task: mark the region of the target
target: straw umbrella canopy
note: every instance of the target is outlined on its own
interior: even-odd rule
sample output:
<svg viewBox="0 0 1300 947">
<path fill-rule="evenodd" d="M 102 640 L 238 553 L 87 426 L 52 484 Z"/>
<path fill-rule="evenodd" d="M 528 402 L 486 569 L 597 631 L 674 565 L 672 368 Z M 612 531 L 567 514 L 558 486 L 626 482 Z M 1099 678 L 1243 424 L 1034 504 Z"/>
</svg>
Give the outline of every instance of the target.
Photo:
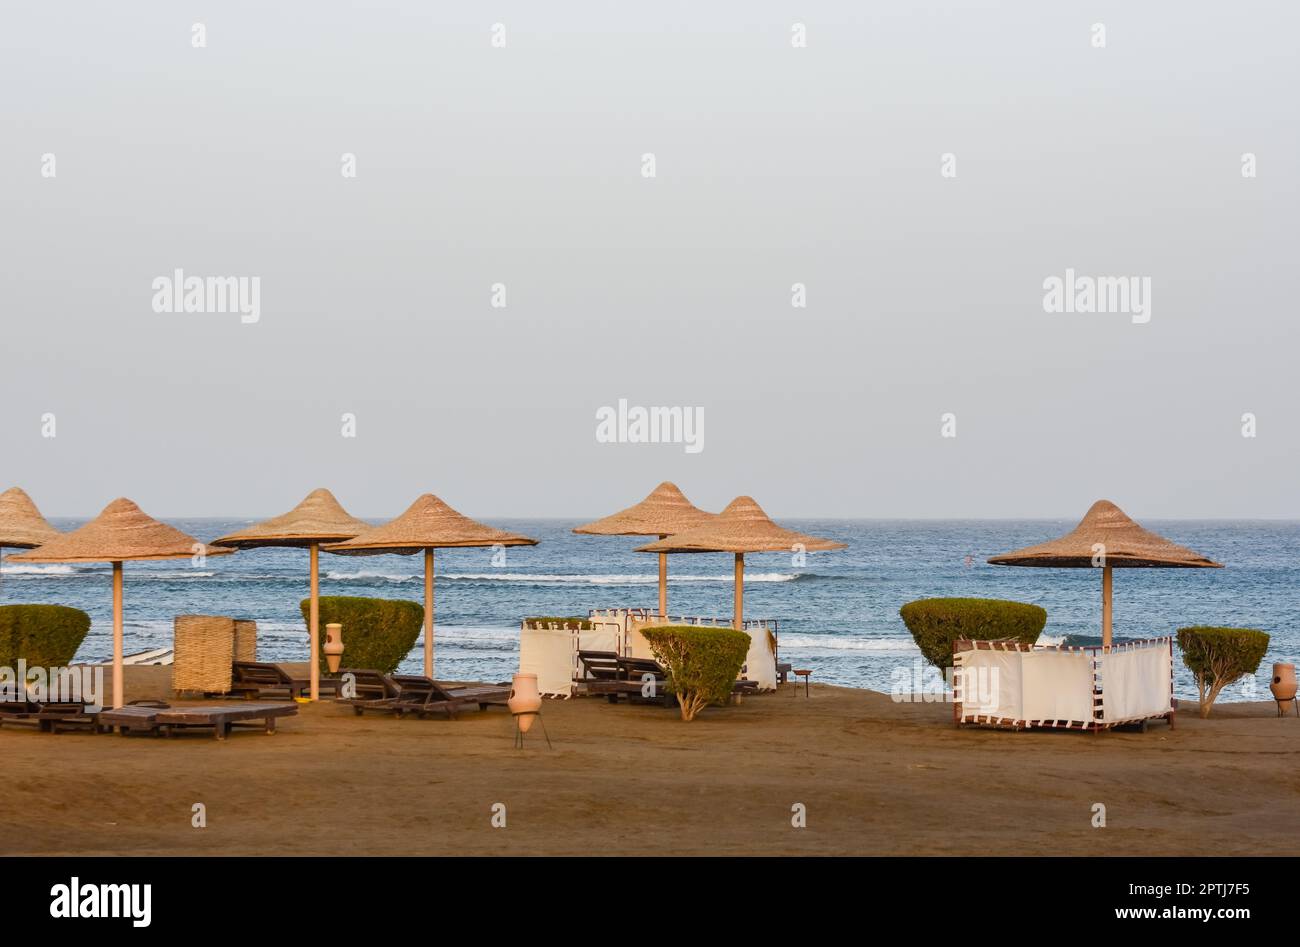
<svg viewBox="0 0 1300 947">
<path fill-rule="evenodd" d="M 215 540 L 215 545 L 240 549 L 272 547 L 308 548 L 310 552 L 309 562 L 310 580 L 309 633 L 310 643 L 310 699 L 319 700 L 319 551 L 321 544 L 349 539 L 371 528 L 369 524 L 348 514 L 329 490 L 315 489 L 301 502 L 289 512 Z"/>
<path fill-rule="evenodd" d="M 782 528 L 773 522 L 751 497 L 743 496 L 736 498 L 719 514 L 701 526 L 638 548 L 642 552 L 671 553 L 694 553 L 725 552 L 734 553 L 735 559 L 734 627 L 743 631 L 743 582 L 745 553 L 801 550 L 812 551 L 826 551 L 847 548 L 846 544 Z"/>
<path fill-rule="evenodd" d="M 674 483 L 662 482 L 646 498 L 633 506 L 614 514 L 573 529 L 573 533 L 591 535 L 618 535 L 657 536 L 659 540 L 703 525 L 717 516 L 694 507 Z M 659 612 L 662 617 L 667 615 L 667 553 L 659 553 Z"/>
<path fill-rule="evenodd" d="M 411 555 L 422 551 L 424 555 L 424 675 L 434 677 L 434 549 L 442 548 L 537 545 L 537 540 L 482 524 L 457 512 L 436 496 L 423 494 L 401 515 L 385 524 L 372 528 L 348 541 L 324 546 L 326 552 L 345 555 L 377 555 L 388 554 Z"/>
<path fill-rule="evenodd" d="M 123 706 L 123 561 L 163 560 L 227 554 L 231 551 L 206 546 L 194 538 L 147 515 L 131 499 L 119 498 L 111 503 L 94 519 L 71 533 L 61 534 L 37 548 L 13 557 L 24 561 L 69 563 L 86 562 L 111 562 L 113 570 L 113 707 Z"/>
<path fill-rule="evenodd" d="M 0 566 L 3 559 L 4 547 L 25 549 L 36 548 L 62 534 L 46 521 L 26 492 L 17 486 L 0 493 Z"/>
<path fill-rule="evenodd" d="M 1112 568 L 1223 568 L 1221 564 L 1141 527 L 1110 500 L 1098 500 L 1089 510 L 1074 530 L 1060 538 L 989 558 L 989 564 L 1000 565 L 1061 568 L 1102 568 L 1102 648 L 1109 649 L 1112 642 Z"/>
</svg>

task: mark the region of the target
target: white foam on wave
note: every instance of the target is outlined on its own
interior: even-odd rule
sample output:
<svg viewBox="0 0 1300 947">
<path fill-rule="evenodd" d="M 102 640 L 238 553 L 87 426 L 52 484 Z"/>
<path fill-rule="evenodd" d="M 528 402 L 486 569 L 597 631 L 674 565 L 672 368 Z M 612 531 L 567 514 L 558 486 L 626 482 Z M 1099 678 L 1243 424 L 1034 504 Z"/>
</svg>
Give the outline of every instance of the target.
<svg viewBox="0 0 1300 947">
<path fill-rule="evenodd" d="M 73 566 L 60 564 L 56 565 L 13 564 L 7 562 L 0 566 L 0 574 L 7 575 L 31 575 L 54 576 L 68 576 L 77 574 L 77 570 Z"/>
<path fill-rule="evenodd" d="M 26 564 L 11 564 L 7 562 L 0 567 L 0 574 L 7 575 L 52 577 L 59 578 L 100 578 L 111 573 L 111 569 L 107 567 L 90 568 L 59 564 L 30 565 Z M 162 571 L 132 570 L 131 582 L 145 581 L 162 579 L 167 580 L 205 578 L 213 577 L 216 572 L 190 570 Z"/>
<path fill-rule="evenodd" d="M 858 638 L 827 635 L 814 635 L 785 633 L 779 635 L 779 645 L 781 649 L 852 651 L 914 652 L 918 650 L 914 642 L 909 638 Z"/>
<path fill-rule="evenodd" d="M 396 582 L 407 582 L 422 579 L 422 575 L 388 573 L 372 571 L 359 571 L 357 572 L 328 572 L 321 578 L 332 581 L 381 580 Z"/>
<path fill-rule="evenodd" d="M 658 575 L 623 574 L 588 575 L 574 574 L 500 573 L 449 573 L 436 576 L 439 581 L 489 582 L 548 585 L 657 585 Z M 372 571 L 329 572 L 323 578 L 333 581 L 385 581 L 401 583 L 423 580 L 422 574 L 407 574 Z M 733 583 L 734 577 L 729 575 L 687 576 L 669 576 L 669 584 L 696 583 Z M 750 573 L 745 576 L 745 583 L 786 582 L 797 580 L 797 575 L 789 573 Z"/>
<path fill-rule="evenodd" d="M 606 574 L 602 575 L 556 574 L 488 573 L 453 573 L 438 577 L 454 581 L 487 581 L 510 582 L 525 584 L 590 585 L 658 585 L 658 574 Z M 732 583 L 735 577 L 731 575 L 669 575 L 669 584 L 702 583 Z M 750 573 L 745 576 L 745 583 L 786 582 L 797 580 L 797 575 L 789 573 Z"/>
</svg>

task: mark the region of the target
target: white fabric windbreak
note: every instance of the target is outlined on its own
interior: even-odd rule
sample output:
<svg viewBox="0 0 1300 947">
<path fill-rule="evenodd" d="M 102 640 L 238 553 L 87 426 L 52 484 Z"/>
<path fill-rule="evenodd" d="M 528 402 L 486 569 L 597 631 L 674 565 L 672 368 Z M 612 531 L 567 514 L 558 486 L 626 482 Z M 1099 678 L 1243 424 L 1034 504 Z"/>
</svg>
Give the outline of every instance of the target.
<svg viewBox="0 0 1300 947">
<path fill-rule="evenodd" d="M 1003 719 L 1020 720 L 1022 680 L 1021 652 L 1002 650 L 970 650 L 958 654 L 962 697 L 961 718 L 989 717 Z"/>
<path fill-rule="evenodd" d="M 1093 660 L 1090 652 L 1076 651 L 1036 650 L 1021 653 L 1022 686 L 1020 719 L 1031 721 L 1059 721 L 1092 722 L 1094 713 L 1093 676 Z"/>
<path fill-rule="evenodd" d="M 644 623 L 640 623 L 629 628 L 626 639 L 628 646 L 628 656 L 635 658 L 653 659 L 654 656 L 648 642 L 640 632 L 640 627 L 650 627 Z"/>
<path fill-rule="evenodd" d="M 577 650 L 586 651 L 597 651 L 618 652 L 620 635 L 617 625 L 609 625 L 599 624 L 588 630 L 584 630 L 576 633 L 577 641 Z M 581 665 L 577 661 L 576 653 L 573 653 L 573 663 L 576 668 L 575 674 L 581 672 Z"/>
<path fill-rule="evenodd" d="M 745 677 L 752 681 L 757 681 L 760 690 L 776 690 L 776 664 L 767 629 L 761 627 L 748 632 L 751 640 L 746 659 Z"/>
<path fill-rule="evenodd" d="M 1172 709 L 1171 696 L 1171 659 L 1167 638 L 1149 644 L 1125 648 L 1101 655 L 1101 675 L 1103 695 L 1103 721 L 1114 722 L 1166 714 Z"/>
<path fill-rule="evenodd" d="M 571 696 L 573 692 L 574 660 L 573 633 L 567 630 L 526 628 L 520 630 L 520 672 L 537 674 L 539 693 L 548 696 Z"/>
</svg>

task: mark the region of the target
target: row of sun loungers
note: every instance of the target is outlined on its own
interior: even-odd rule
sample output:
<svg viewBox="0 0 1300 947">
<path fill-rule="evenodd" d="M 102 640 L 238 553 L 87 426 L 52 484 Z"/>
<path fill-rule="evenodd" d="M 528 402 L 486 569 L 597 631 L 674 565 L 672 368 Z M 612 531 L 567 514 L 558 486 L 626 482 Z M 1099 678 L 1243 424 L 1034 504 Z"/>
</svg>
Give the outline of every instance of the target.
<svg viewBox="0 0 1300 947">
<path fill-rule="evenodd" d="M 77 729 L 98 733 L 117 729 L 122 733 L 154 732 L 169 735 L 180 730 L 211 729 L 217 739 L 224 739 L 233 726 L 255 725 L 269 733 L 274 732 L 276 718 L 296 714 L 297 706 L 291 703 L 263 703 L 201 706 L 189 705 L 173 707 L 162 701 L 141 701 L 119 708 L 91 712 L 83 702 L 57 702 L 9 701 L 0 703 L 0 725 L 32 726 L 43 732 L 58 732 Z"/>
<path fill-rule="evenodd" d="M 292 676 L 278 664 L 234 661 L 230 695 L 245 698 L 245 702 L 172 706 L 160 701 L 139 701 L 121 708 L 89 713 L 84 704 L 23 701 L 0 702 L 0 724 L 33 726 L 48 733 L 68 729 L 88 729 L 94 732 L 146 733 L 168 735 L 181 731 L 210 729 L 216 739 L 224 739 L 235 727 L 256 727 L 273 734 L 277 719 L 298 713 L 293 699 L 305 696 L 310 686 L 307 679 Z M 384 674 L 370 669 L 342 669 L 339 678 L 322 678 L 320 684 L 321 695 L 338 696 L 344 675 L 350 675 L 356 687 L 351 696 L 337 702 L 350 706 L 358 716 L 367 712 L 424 717 L 438 714 L 453 720 L 461 710 L 507 706 L 509 686 L 450 686 L 419 675 Z M 655 660 L 622 656 L 612 651 L 579 651 L 582 675 L 574 679 L 590 694 L 605 696 L 613 704 L 624 698 L 634 701 L 645 700 L 671 705 L 677 701 L 666 672 Z M 732 693 L 741 694 L 757 689 L 757 681 L 738 680 Z M 279 698 L 280 702 L 249 702 Z"/>
<path fill-rule="evenodd" d="M 95 733 L 117 731 L 123 735 L 144 733 L 169 736 L 181 731 L 210 730 L 217 740 L 223 739 L 238 727 L 255 727 L 274 734 L 278 718 L 297 714 L 298 708 L 291 698 L 303 696 L 310 682 L 292 676 L 279 665 L 255 662 L 234 662 L 232 695 L 246 698 L 239 702 L 173 706 L 161 701 L 139 701 L 120 708 L 89 712 L 85 703 L 71 702 L 57 703 L 26 700 L 0 702 L 0 725 L 23 725 L 54 733 L 67 729 L 85 729 Z M 356 684 L 355 695 L 339 702 L 351 706 L 358 715 L 370 711 L 424 717 L 435 714 L 453 718 L 462 710 L 507 705 L 509 687 L 445 685 L 418 675 L 390 675 L 367 669 L 344 669 L 340 674 L 350 674 Z M 343 677 L 320 680 L 321 694 L 337 695 Z M 277 702 L 256 702 L 256 698 L 282 698 Z"/>
<path fill-rule="evenodd" d="M 410 713 L 423 717 L 433 713 L 442 713 L 452 718 L 459 710 L 474 706 L 484 709 L 493 705 L 506 705 L 510 688 L 499 686 L 460 687 L 444 685 L 420 675 L 391 675 L 368 669 L 346 669 L 340 669 L 338 678 L 322 678 L 318 684 L 322 696 L 338 696 L 345 675 L 351 675 L 355 687 L 354 696 L 338 701 L 353 707 L 357 714 L 372 711 L 401 714 Z M 280 665 L 256 662 L 234 662 L 230 694 L 251 699 L 298 698 L 309 691 L 309 679 L 290 676 Z"/>
</svg>

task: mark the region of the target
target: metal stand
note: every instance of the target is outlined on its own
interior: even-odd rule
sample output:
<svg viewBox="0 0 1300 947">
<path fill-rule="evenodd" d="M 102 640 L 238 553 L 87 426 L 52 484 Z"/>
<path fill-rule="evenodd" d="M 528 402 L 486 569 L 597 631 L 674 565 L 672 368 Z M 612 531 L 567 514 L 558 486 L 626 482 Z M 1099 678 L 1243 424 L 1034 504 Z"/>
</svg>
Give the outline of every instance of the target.
<svg viewBox="0 0 1300 947">
<path fill-rule="evenodd" d="M 524 745 L 525 732 L 519 727 L 519 718 L 522 716 L 532 716 L 536 717 L 542 728 L 549 749 L 553 749 L 545 724 L 540 711 L 517 713 L 512 714 L 516 727 L 514 745 L 516 749 L 522 749 Z"/>
<path fill-rule="evenodd" d="M 1289 702 L 1292 706 L 1297 716 L 1300 716 L 1300 703 L 1295 696 L 1286 700 L 1274 698 L 1277 705 L 1277 716 L 1281 717 L 1285 715 L 1284 710 L 1284 705 Z"/>
</svg>

